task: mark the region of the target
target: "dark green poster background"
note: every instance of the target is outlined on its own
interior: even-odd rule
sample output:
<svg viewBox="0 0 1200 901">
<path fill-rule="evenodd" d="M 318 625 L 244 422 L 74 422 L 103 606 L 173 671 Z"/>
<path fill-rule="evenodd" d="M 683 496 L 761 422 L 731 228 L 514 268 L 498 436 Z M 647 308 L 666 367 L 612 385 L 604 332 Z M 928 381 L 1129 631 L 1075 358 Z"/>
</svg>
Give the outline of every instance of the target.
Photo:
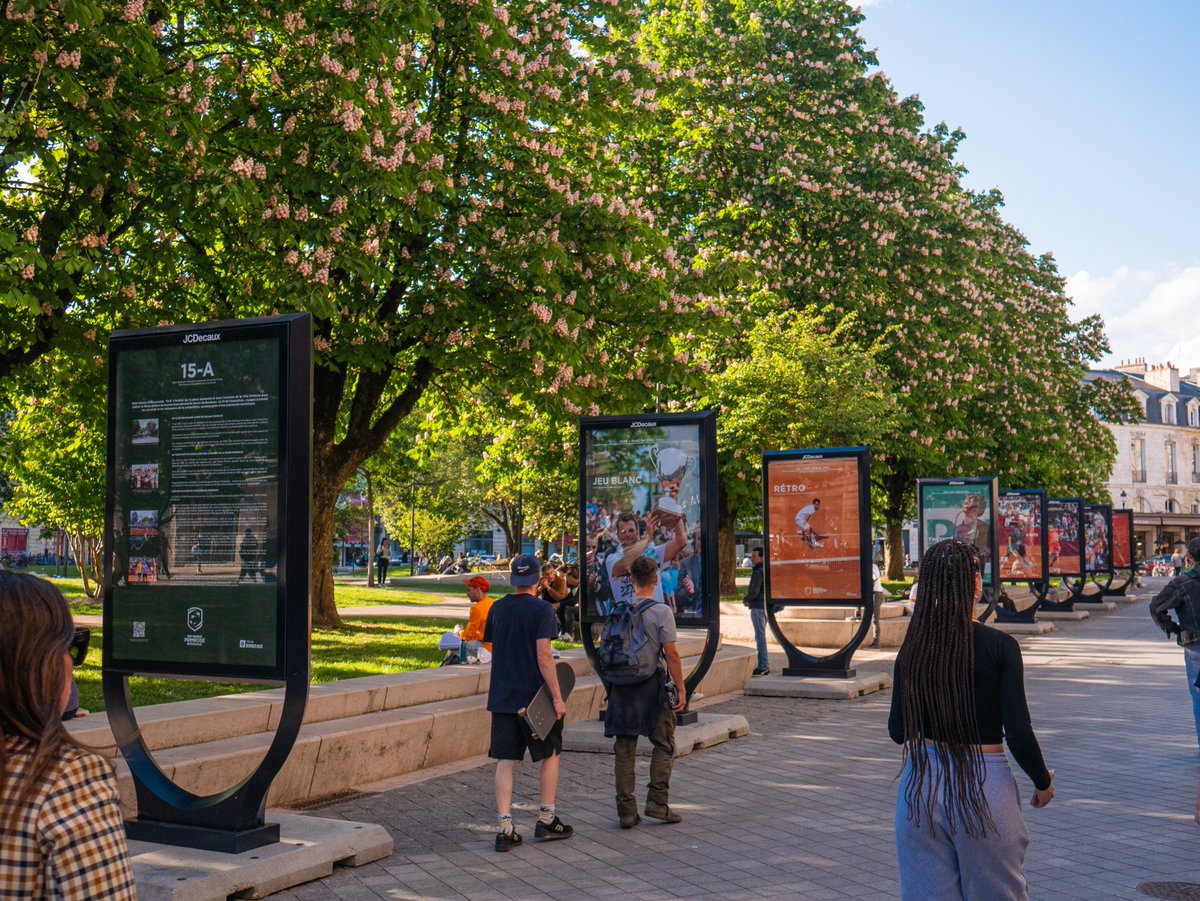
<svg viewBox="0 0 1200 901">
<path fill-rule="evenodd" d="M 278 332 L 176 332 L 138 344 L 114 347 L 114 496 L 111 648 L 115 662 L 275 667 L 279 661 L 278 520 L 281 399 L 281 339 Z"/>
</svg>

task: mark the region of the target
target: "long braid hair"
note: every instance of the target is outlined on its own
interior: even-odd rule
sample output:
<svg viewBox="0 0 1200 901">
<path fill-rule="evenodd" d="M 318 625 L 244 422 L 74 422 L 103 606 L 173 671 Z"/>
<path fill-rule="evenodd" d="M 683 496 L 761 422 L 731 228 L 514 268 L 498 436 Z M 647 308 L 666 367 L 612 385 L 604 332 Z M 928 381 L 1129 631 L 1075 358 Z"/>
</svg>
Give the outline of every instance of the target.
<svg viewBox="0 0 1200 901">
<path fill-rule="evenodd" d="M 935 788 L 940 789 L 940 801 L 946 812 L 951 833 L 961 824 L 968 836 L 979 837 L 997 831 L 983 789 L 985 763 L 978 749 L 980 741 L 975 709 L 973 618 L 978 557 L 974 548 L 963 540 L 949 539 L 931 546 L 923 556 L 914 613 L 896 662 L 904 677 L 901 700 L 904 719 L 904 761 L 911 764 L 912 775 L 903 793 L 910 817 L 918 827 L 925 820 L 932 831 Z M 931 751 L 941 774 L 935 787 Z M 926 744 L 926 730 L 938 740 Z"/>
</svg>

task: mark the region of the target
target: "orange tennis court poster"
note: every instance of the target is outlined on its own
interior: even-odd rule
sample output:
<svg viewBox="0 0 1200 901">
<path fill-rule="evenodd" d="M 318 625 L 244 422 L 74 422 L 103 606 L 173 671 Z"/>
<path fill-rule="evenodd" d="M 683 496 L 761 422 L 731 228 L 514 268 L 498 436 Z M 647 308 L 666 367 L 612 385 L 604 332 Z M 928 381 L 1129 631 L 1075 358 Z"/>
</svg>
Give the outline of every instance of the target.
<svg viewBox="0 0 1200 901">
<path fill-rule="evenodd" d="M 1125 510 L 1114 510 L 1112 514 L 1112 561 L 1114 569 L 1132 569 L 1134 557 L 1132 527 L 1132 512 Z"/>
<path fill-rule="evenodd" d="M 768 537 L 770 600 L 818 603 L 826 599 L 831 603 L 862 600 L 862 555 L 859 457 L 834 457 L 813 459 L 781 459 L 765 462 L 764 472 Z"/>
</svg>

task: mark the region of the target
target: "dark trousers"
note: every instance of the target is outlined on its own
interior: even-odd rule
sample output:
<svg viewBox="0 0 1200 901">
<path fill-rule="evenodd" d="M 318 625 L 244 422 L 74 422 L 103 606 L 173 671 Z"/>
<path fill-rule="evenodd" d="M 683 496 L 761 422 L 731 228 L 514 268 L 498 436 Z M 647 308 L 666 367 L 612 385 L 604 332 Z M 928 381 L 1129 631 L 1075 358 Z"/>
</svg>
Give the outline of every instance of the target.
<svg viewBox="0 0 1200 901">
<path fill-rule="evenodd" d="M 556 606 L 556 612 L 557 620 L 560 632 L 564 632 L 574 636 L 577 607 L 574 605 L 570 605 L 561 603 Z"/>
<path fill-rule="evenodd" d="M 651 759 L 647 803 L 668 806 L 669 782 L 672 770 L 675 750 L 675 712 L 665 706 L 649 737 L 653 745 Z M 636 753 L 639 735 L 619 735 L 614 738 L 616 801 L 619 816 L 631 816 L 637 813 L 635 770 Z"/>
<path fill-rule="evenodd" d="M 377 582 L 382 585 L 386 580 L 390 560 L 388 558 L 380 557 L 376 559 Z"/>
</svg>

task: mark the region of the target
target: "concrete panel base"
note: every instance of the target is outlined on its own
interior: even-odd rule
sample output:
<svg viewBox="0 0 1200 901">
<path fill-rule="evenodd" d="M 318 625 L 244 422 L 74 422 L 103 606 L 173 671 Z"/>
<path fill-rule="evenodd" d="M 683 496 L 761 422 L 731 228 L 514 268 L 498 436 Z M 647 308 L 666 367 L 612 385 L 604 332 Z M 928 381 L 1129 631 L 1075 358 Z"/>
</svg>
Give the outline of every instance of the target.
<svg viewBox="0 0 1200 901">
<path fill-rule="evenodd" d="M 747 684 L 744 690 L 746 695 L 754 696 L 840 700 L 855 698 L 891 687 L 892 679 L 890 672 L 861 672 L 851 678 L 794 677 L 779 675 L 756 677 Z"/>
<path fill-rule="evenodd" d="M 1040 621 L 1041 614 L 1038 613 L 1039 621 L 1032 622 L 1016 622 L 988 621 L 988 626 L 1009 634 L 1028 635 L 1036 635 L 1045 634 L 1055 630 L 1054 623 Z"/>
<path fill-rule="evenodd" d="M 1036 616 L 1038 621 L 1060 622 L 1080 622 L 1090 618 L 1090 613 L 1085 610 L 1057 611 L 1037 610 Z"/>
<path fill-rule="evenodd" d="M 1117 608 L 1117 604 L 1113 601 L 1077 601 L 1074 606 L 1077 610 L 1101 612 L 1111 612 Z"/>
<path fill-rule="evenodd" d="M 267 820 L 281 826 L 281 842 L 235 855 L 135 841 L 128 846 L 139 899 L 143 901 L 226 901 L 228 897 L 258 898 L 332 874 L 335 866 L 359 866 L 391 855 L 393 841 L 383 826 L 269 811 Z"/>
<path fill-rule="evenodd" d="M 746 719 L 739 715 L 719 715 L 700 712 L 697 723 L 685 726 L 677 726 L 675 734 L 676 757 L 686 756 L 696 750 L 710 747 L 749 733 L 749 727 Z M 607 754 L 611 755 L 613 751 L 613 739 L 604 737 L 604 724 L 599 719 L 569 724 L 564 730 L 563 743 L 564 751 Z M 638 756 L 649 757 L 653 747 L 648 737 L 642 737 L 639 741 L 637 750 Z"/>
</svg>

